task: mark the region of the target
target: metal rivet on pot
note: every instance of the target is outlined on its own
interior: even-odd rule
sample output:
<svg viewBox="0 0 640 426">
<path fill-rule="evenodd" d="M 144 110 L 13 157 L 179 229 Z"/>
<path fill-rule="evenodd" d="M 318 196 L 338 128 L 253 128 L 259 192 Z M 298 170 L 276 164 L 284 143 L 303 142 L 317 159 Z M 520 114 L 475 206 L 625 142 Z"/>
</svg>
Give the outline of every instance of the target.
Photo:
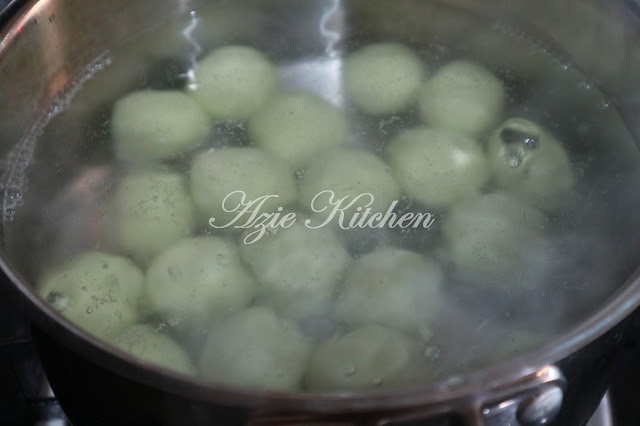
<svg viewBox="0 0 640 426">
<path fill-rule="evenodd" d="M 560 410 L 563 399 L 563 390 L 558 386 L 553 385 L 546 388 L 536 395 L 527 401 L 523 402 L 518 410 L 517 417 L 519 422 L 525 426 L 531 426 L 544 425 L 551 422 L 556 417 Z"/>
</svg>

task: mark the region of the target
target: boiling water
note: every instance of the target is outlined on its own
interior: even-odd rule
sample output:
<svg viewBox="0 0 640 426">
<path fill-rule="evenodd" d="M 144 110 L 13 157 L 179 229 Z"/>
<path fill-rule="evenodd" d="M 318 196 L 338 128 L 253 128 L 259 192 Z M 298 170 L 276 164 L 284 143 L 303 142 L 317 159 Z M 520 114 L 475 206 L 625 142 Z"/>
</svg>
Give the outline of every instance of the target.
<svg viewBox="0 0 640 426">
<path fill-rule="evenodd" d="M 514 355 L 555 338 L 589 314 L 621 284 L 631 269 L 609 200 L 615 200 L 613 170 L 619 175 L 636 166 L 637 152 L 609 100 L 566 59 L 551 52 L 535 39 L 458 11 L 446 10 L 450 26 L 425 26 L 423 34 L 407 34 L 403 25 L 377 26 L 374 6 L 359 19 L 357 2 L 352 10 L 338 2 L 327 3 L 293 20 L 268 9 L 257 11 L 232 6 L 218 10 L 197 10 L 142 33 L 108 52 L 91 67 L 90 78 L 80 77 L 70 100 L 63 103 L 64 109 L 23 143 L 20 163 L 31 162 L 29 140 L 37 141 L 32 167 L 26 171 L 30 188 L 27 192 L 21 174 L 4 178 L 13 182 L 22 207 L 6 205 L 7 239 L 16 263 L 33 282 L 66 259 L 89 249 L 119 253 L 105 235 L 105 214 L 116 184 L 133 166 L 115 160 L 110 131 L 112 105 L 117 98 L 138 89 L 179 90 L 193 83 L 193 67 L 199 59 L 216 47 L 233 44 L 253 45 L 274 60 L 281 80 L 281 90 L 301 90 L 315 94 L 341 110 L 349 121 L 348 145 L 365 149 L 383 159 L 387 143 L 405 130 L 422 124 L 416 107 L 376 118 L 360 112 L 345 95 L 342 64 L 351 52 L 376 41 L 398 41 L 415 50 L 433 71 L 453 60 L 465 57 L 482 63 L 504 82 L 508 97 L 504 118 L 525 117 L 542 125 L 563 142 L 578 180 L 565 209 L 548 214 L 548 240 L 528 251 L 528 263 L 509 278 L 515 285 L 485 286 L 479 276 L 460 273 L 452 263 L 441 232 L 449 209 L 425 206 L 406 196 L 399 199 L 398 212 L 430 212 L 435 220 L 429 229 L 388 229 L 383 232 L 344 232 L 348 254 L 355 260 L 366 256 L 382 246 L 405 249 L 436 259 L 445 274 L 438 316 L 425 327 L 407 335 L 419 348 L 430 371 L 428 381 L 460 374 Z M 210 329 L 225 319 L 215 318 L 208 323 L 184 324 L 181 319 L 155 315 L 141 307 L 142 321 L 175 338 L 196 364 Z M 203 147 L 163 163 L 163 168 L 187 174 L 196 153 L 226 146 L 244 147 L 253 145 L 244 122 L 224 121 L 215 124 Z M 314 345 L 352 331 L 328 310 L 325 316 L 291 319 Z M 220 235 L 215 230 L 202 225 L 197 235 Z M 369 308 L 376 311 L 384 300 L 377 300 Z M 52 192 L 50 182 L 64 182 Z M 304 179 L 304 169 L 295 172 L 299 180 Z M 340 298 L 339 283 L 334 298 Z M 491 183 L 484 190 L 495 190 Z"/>
</svg>

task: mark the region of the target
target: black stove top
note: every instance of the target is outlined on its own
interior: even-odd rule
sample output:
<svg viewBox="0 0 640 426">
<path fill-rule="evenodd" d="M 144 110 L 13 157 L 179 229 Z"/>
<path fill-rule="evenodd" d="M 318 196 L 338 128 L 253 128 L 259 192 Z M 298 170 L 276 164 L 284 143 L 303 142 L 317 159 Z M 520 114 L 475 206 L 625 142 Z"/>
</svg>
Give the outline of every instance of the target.
<svg viewBox="0 0 640 426">
<path fill-rule="evenodd" d="M 23 315 L 14 308 L 16 304 L 12 293 L 8 292 L 8 281 L 2 274 L 0 280 L 0 425 L 39 425 L 58 420 L 58 425 L 63 426 L 64 415 L 46 382 L 40 363 L 30 338 L 29 326 Z"/>
</svg>

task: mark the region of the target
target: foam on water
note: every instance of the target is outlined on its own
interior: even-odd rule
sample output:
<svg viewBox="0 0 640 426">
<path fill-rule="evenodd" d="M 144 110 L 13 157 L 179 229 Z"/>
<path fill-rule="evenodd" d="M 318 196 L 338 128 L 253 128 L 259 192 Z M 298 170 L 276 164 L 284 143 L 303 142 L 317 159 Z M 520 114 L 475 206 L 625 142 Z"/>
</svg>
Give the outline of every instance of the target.
<svg viewBox="0 0 640 426">
<path fill-rule="evenodd" d="M 37 142 L 42 134 L 43 130 L 52 119 L 68 109 L 75 95 L 92 76 L 109 66 L 112 61 L 110 52 L 106 51 L 88 66 L 84 74 L 74 79 L 65 89 L 50 100 L 49 105 L 42 116 L 25 134 L 22 140 L 14 146 L 4 160 L 0 168 L 2 175 L 0 179 L 0 192 L 1 222 L 5 223 L 13 221 L 16 210 L 22 205 L 24 193 L 28 186 L 27 171 L 28 167 L 32 164 Z"/>
</svg>

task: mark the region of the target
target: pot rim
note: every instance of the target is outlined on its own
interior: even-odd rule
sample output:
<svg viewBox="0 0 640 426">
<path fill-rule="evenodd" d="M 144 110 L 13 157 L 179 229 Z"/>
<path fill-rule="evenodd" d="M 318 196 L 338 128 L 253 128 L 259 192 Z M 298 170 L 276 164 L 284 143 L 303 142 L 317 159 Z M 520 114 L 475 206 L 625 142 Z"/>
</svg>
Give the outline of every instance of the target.
<svg viewBox="0 0 640 426">
<path fill-rule="evenodd" d="M 30 319 L 34 321 L 44 330 L 66 346 L 90 360 L 114 373 L 151 387 L 199 401 L 227 404 L 233 406 L 269 407 L 269 410 L 284 410 L 313 413 L 348 413 L 358 411 L 382 411 L 410 407 L 423 407 L 464 401 L 477 401 L 492 390 L 516 383 L 523 378 L 535 373 L 544 367 L 558 362 L 594 341 L 610 330 L 640 306 L 640 271 L 636 271 L 627 282 L 600 308 L 592 315 L 559 336 L 518 356 L 461 376 L 456 376 L 424 385 L 383 391 L 331 393 L 302 393 L 253 390 L 229 385 L 216 384 L 183 375 L 152 365 L 142 363 L 131 355 L 112 347 L 69 322 L 35 294 L 22 276 L 11 268 L 4 252 L 0 252 L 0 266 L 19 294 L 22 304 Z M 16 34 L 10 30 L 21 25 L 37 14 L 34 6 L 42 0 L 13 0 L 0 15 L 0 50 L 8 48 Z"/>
</svg>

